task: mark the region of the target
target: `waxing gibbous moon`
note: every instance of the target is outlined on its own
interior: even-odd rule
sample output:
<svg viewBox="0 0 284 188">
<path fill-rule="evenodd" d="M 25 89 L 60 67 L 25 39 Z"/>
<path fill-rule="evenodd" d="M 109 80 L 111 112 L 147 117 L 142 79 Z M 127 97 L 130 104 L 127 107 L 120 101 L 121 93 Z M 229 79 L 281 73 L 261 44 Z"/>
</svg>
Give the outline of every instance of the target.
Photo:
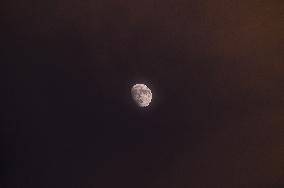
<svg viewBox="0 0 284 188">
<path fill-rule="evenodd" d="M 132 98 L 139 107 L 145 107 L 149 106 L 150 103 L 152 99 L 152 93 L 150 89 L 144 84 L 136 84 L 131 88 L 131 92 Z"/>
</svg>

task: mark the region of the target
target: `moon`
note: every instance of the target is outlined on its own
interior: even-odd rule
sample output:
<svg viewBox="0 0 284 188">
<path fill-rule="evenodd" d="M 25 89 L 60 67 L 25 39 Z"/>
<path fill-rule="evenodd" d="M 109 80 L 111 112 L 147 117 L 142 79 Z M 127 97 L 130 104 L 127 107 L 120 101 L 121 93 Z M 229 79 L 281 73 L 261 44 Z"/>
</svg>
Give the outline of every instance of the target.
<svg viewBox="0 0 284 188">
<path fill-rule="evenodd" d="M 131 88 L 131 92 L 132 98 L 139 107 L 147 107 L 151 103 L 152 97 L 152 93 L 150 89 L 144 84 L 136 84 Z"/>
</svg>

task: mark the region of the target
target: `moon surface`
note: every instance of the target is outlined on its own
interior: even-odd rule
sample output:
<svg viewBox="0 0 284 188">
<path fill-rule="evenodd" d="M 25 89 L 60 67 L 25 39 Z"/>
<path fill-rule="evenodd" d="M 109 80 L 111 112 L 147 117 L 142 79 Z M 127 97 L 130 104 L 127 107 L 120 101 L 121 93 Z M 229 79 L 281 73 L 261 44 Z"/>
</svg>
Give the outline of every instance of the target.
<svg viewBox="0 0 284 188">
<path fill-rule="evenodd" d="M 135 84 L 131 89 L 131 93 L 132 97 L 136 104 L 140 107 L 145 107 L 149 106 L 150 103 L 152 99 L 152 93 L 150 89 L 144 84 Z"/>
</svg>

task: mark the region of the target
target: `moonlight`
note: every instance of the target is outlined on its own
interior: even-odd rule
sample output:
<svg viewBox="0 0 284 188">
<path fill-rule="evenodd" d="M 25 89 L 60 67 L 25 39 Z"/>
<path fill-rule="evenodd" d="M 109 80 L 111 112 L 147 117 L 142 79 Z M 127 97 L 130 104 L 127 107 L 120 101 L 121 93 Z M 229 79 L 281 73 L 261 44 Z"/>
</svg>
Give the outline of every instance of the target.
<svg viewBox="0 0 284 188">
<path fill-rule="evenodd" d="M 142 84 L 135 84 L 131 89 L 131 93 L 132 97 L 136 104 L 140 107 L 145 107 L 149 106 L 150 103 L 152 99 L 152 95 L 151 91 L 146 85 Z"/>
</svg>

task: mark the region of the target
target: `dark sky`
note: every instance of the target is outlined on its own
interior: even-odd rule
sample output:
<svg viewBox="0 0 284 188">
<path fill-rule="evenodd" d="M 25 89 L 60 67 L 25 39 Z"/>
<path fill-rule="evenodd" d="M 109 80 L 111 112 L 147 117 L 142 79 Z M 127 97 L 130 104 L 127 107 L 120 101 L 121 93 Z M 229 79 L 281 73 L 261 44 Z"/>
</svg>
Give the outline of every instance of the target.
<svg viewBox="0 0 284 188">
<path fill-rule="evenodd" d="M 2 165 L 0 187 L 7 188 L 194 188 L 284 188 L 284 58 L 283 50 L 284 38 L 283 20 L 284 16 L 284 3 L 280 0 L 199 0 L 24 0 L 6 0 L 1 3 L 1 50 L 5 54 L 0 56 L 1 150 Z M 153 100 L 149 108 L 138 108 L 131 99 L 130 88 L 134 83 L 145 83 L 152 89 Z"/>
</svg>

